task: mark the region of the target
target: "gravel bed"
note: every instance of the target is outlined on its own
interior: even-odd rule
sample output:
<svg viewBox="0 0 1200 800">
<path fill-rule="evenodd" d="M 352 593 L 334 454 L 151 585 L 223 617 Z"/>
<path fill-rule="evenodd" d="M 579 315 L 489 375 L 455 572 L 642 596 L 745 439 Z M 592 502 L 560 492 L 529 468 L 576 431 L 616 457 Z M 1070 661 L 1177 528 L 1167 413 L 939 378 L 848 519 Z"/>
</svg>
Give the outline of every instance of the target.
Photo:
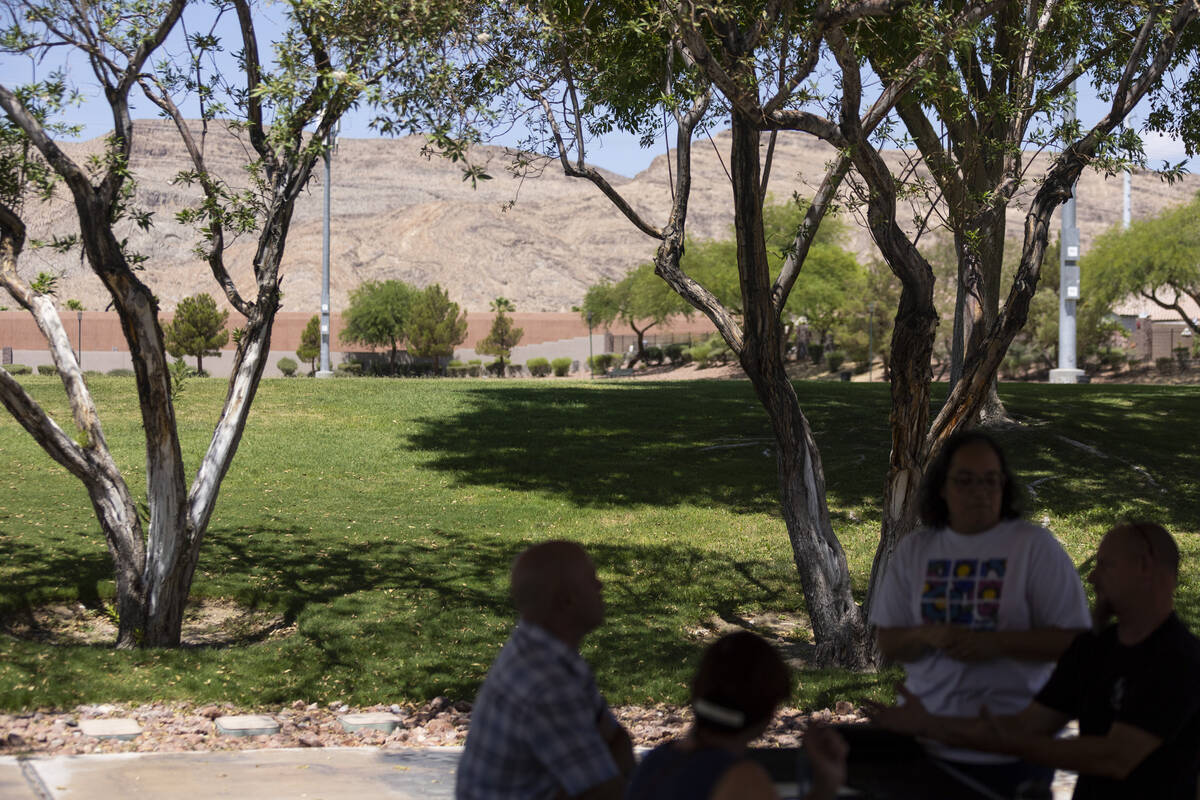
<svg viewBox="0 0 1200 800">
<path fill-rule="evenodd" d="M 462 745 L 469 726 L 471 703 L 439 697 L 423 705 L 352 707 L 339 703 L 321 705 L 298 700 L 286 707 L 246 709 L 223 704 L 199 706 L 179 703 L 81 705 L 69 711 L 47 710 L 16 714 L 0 714 L 0 755 L 71 755 L 97 753 L 215 751 L 273 748 L 348 746 L 406 747 Z M 659 704 L 658 706 L 620 706 L 613 710 L 638 745 L 652 746 L 681 733 L 691 720 L 689 709 Z M 758 745 L 786 747 L 798 745 L 812 720 L 839 723 L 864 721 L 861 715 L 846 701 L 834 708 L 808 713 L 789 708 L 781 710 Z M 218 734 L 213 720 L 220 716 L 245 713 L 263 714 L 273 717 L 281 727 L 277 735 L 238 737 Z M 99 739 L 84 735 L 79 728 L 80 719 L 133 718 L 143 730 L 134 740 Z M 401 718 L 400 726 L 389 734 L 377 731 L 345 732 L 337 718 L 345 713 L 392 712 Z"/>
</svg>

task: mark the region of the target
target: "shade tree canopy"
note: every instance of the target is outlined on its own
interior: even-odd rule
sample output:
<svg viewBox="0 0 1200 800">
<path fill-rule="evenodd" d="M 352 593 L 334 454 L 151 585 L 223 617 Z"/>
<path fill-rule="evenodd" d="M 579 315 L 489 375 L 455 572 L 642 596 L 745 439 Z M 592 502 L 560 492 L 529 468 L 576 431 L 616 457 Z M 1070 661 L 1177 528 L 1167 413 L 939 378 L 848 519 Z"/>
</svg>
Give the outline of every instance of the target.
<svg viewBox="0 0 1200 800">
<path fill-rule="evenodd" d="M 414 287 L 400 280 L 391 279 L 383 281 L 366 281 L 350 292 L 348 307 L 344 314 L 344 327 L 340 335 L 343 342 L 361 344 L 370 347 L 388 348 L 390 371 L 395 372 L 398 353 L 407 336 L 406 327 L 417 291 Z"/>
<path fill-rule="evenodd" d="M 672 316 L 690 317 L 695 309 L 687 303 L 664 282 L 655 275 L 653 263 L 644 263 L 626 274 L 619 282 L 604 281 L 589 287 L 581 306 L 581 311 L 585 319 L 590 318 L 594 324 L 611 325 L 618 322 L 631 328 L 637 337 L 637 349 L 629 367 L 646 358 L 645 335 L 648 330 L 667 321 Z"/>
<path fill-rule="evenodd" d="M 1128 230 L 1113 228 L 1098 238 L 1081 260 L 1083 298 L 1109 307 L 1131 297 L 1147 300 L 1172 313 L 1187 325 L 1195 335 L 1200 336 L 1200 322 L 1183 303 L 1189 298 L 1195 307 L 1200 306 L 1200 194 L 1189 203 L 1164 209 L 1154 216 L 1132 222 Z"/>
<path fill-rule="evenodd" d="M 454 348 L 466 340 L 468 325 L 465 311 L 460 311 L 458 304 L 451 301 L 448 292 L 437 284 L 432 284 L 416 294 L 411 301 L 406 331 L 410 351 L 414 356 L 438 359 L 447 359 L 453 356 Z"/>
</svg>

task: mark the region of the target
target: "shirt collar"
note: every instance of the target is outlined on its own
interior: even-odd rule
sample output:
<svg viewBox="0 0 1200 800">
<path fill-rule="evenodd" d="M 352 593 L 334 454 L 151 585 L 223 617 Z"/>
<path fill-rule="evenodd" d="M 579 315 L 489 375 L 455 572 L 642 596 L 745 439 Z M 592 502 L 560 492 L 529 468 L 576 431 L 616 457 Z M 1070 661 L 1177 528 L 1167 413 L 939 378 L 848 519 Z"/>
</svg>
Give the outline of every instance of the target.
<svg viewBox="0 0 1200 800">
<path fill-rule="evenodd" d="M 524 619 L 520 619 L 514 632 L 514 636 L 535 647 L 548 651 L 552 655 L 562 660 L 574 671 L 582 674 L 588 672 L 589 668 L 586 661 L 581 654 L 572 648 L 541 626 Z"/>
</svg>

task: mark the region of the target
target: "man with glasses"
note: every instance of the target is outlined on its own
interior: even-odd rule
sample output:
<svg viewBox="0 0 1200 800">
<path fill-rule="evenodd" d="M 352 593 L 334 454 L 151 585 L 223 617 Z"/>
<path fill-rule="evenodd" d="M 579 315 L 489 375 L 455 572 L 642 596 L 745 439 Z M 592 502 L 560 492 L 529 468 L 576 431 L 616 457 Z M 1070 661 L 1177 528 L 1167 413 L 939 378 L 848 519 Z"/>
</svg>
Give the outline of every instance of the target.
<svg viewBox="0 0 1200 800">
<path fill-rule="evenodd" d="M 1179 551 L 1171 535 L 1160 525 L 1145 522 L 1117 525 L 1103 538 L 1088 580 L 1095 587 L 1094 630 L 1077 636 L 1059 660 L 1049 681 L 1023 712 L 993 717 L 985 706 L 977 718 L 955 718 L 930 714 L 915 695 L 902 688 L 903 706 L 871 706 L 872 718 L 884 728 L 981 750 L 1012 754 L 1030 762 L 1079 772 L 1075 800 L 1106 798 L 1195 798 L 1200 757 L 1200 644 L 1175 615 L 1173 597 L 1178 578 Z M 1081 734 L 1076 738 L 1054 738 L 1070 719 L 1078 719 Z"/>
</svg>

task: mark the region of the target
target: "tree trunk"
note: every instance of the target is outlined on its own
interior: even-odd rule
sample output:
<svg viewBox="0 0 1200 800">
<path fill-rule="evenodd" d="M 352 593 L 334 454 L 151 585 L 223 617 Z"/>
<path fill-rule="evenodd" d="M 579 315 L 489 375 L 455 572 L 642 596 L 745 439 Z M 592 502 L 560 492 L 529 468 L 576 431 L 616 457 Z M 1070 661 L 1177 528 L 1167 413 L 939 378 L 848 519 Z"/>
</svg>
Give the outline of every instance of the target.
<svg viewBox="0 0 1200 800">
<path fill-rule="evenodd" d="M 873 664 L 873 645 L 861 610 L 854 600 L 845 554 L 831 526 L 826 500 L 823 470 L 817 445 L 786 372 L 782 354 L 782 326 L 774 309 L 762 216 L 759 158 L 759 130 L 737 110 L 733 115 L 731 157 L 738 264 L 745 315 L 745 335 L 738 357 L 770 419 L 775 436 L 783 515 L 817 645 L 818 662 L 860 669 Z"/>
</svg>

